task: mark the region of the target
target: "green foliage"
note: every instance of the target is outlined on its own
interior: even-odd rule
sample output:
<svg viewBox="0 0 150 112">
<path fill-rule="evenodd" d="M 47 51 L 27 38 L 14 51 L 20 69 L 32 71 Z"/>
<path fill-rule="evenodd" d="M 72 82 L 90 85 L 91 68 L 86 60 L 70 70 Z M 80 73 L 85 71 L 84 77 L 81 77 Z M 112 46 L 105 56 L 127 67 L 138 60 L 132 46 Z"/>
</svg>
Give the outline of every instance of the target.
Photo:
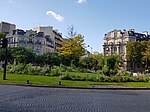
<svg viewBox="0 0 150 112">
<path fill-rule="evenodd" d="M 149 59 L 150 55 L 150 41 L 144 41 L 142 42 L 136 42 L 128 43 L 126 47 L 127 51 L 127 53 L 126 57 L 129 62 L 130 60 L 131 66 L 132 64 L 132 68 L 135 72 L 135 66 L 138 64 L 143 65 L 144 63 L 145 69 L 147 69 L 150 63 L 150 57 Z"/>
<path fill-rule="evenodd" d="M 3 38 L 5 38 L 5 34 L 1 33 L 0 34 L 0 39 Z"/>
<path fill-rule="evenodd" d="M 35 58 L 34 63 L 37 63 L 35 64 L 41 66 L 45 65 L 44 55 L 35 55 Z"/>
<path fill-rule="evenodd" d="M 53 69 L 53 73 L 51 73 L 51 76 L 61 76 L 62 74 L 61 69 L 59 67 L 55 67 L 55 69 Z"/>
<path fill-rule="evenodd" d="M 17 66 L 13 65 L 9 66 L 9 72 L 11 73 L 15 73 L 22 74 L 27 73 L 27 70 L 25 69 L 25 65 L 21 63 L 22 64 L 15 65 Z"/>
<path fill-rule="evenodd" d="M 104 74 L 104 75 L 109 76 L 110 76 L 109 71 L 109 69 L 107 65 L 104 65 L 103 69 L 102 67 L 102 70 Z"/>
<path fill-rule="evenodd" d="M 106 57 L 105 58 L 105 65 L 109 66 L 108 67 L 108 69 L 114 69 L 112 70 L 117 69 L 118 69 L 119 65 L 119 63 L 123 60 L 119 59 L 121 58 L 115 55 L 110 55 Z"/>
<path fill-rule="evenodd" d="M 22 63 L 19 64 L 14 66 L 15 65 L 9 65 L 8 68 L 9 73 L 25 74 L 40 75 L 48 75 L 52 72 L 51 71 L 50 67 L 46 66 L 42 67 L 38 66 L 34 66 L 30 63 L 26 65 Z"/>
<path fill-rule="evenodd" d="M 127 53 L 126 57 L 127 59 L 127 60 L 135 62 L 138 61 L 140 62 L 142 58 L 143 57 L 142 52 L 146 50 L 145 49 L 144 45 L 140 42 L 130 42 L 132 43 L 128 43 L 126 47 L 127 51 L 126 49 Z"/>
<path fill-rule="evenodd" d="M 117 69 L 110 69 L 110 75 L 115 75 L 119 72 L 118 71 Z"/>
<path fill-rule="evenodd" d="M 71 39 L 68 41 L 66 41 L 62 47 L 58 48 L 59 54 L 58 52 L 59 56 L 61 56 L 64 60 L 68 60 L 68 61 L 71 65 L 71 61 L 72 59 L 75 63 L 72 64 L 77 64 L 79 60 L 79 57 L 83 55 L 84 55 L 85 51 L 84 45 L 83 41 L 84 43 L 84 37 L 80 35 L 76 36 L 75 38 Z"/>
<path fill-rule="evenodd" d="M 12 63 L 13 58 L 12 55 L 11 50 L 12 49 L 8 48 L 7 53 L 8 58 L 8 62 Z M 0 61 L 4 61 L 5 59 L 5 49 L 0 49 Z"/>
<path fill-rule="evenodd" d="M 49 53 L 45 53 L 47 54 L 43 54 L 43 56 L 45 64 L 52 66 L 56 65 L 56 66 L 60 65 L 60 59 L 57 54 Z"/>
<path fill-rule="evenodd" d="M 112 77 L 100 75 L 100 77 L 92 76 L 91 77 L 87 76 L 80 76 L 72 74 L 67 74 L 69 73 L 62 75 L 61 78 L 62 80 L 66 80 L 79 81 L 85 81 L 100 82 L 148 82 L 150 79 L 148 76 L 143 76 L 145 75 L 139 76 L 127 76 L 129 75 L 125 76 L 112 76 Z"/>
<path fill-rule="evenodd" d="M 146 60 L 150 60 L 150 39 L 146 44 L 145 52 L 143 52 L 143 56 L 144 54 L 143 58 L 144 60 L 148 59 Z"/>
<path fill-rule="evenodd" d="M 15 60 L 19 63 L 22 63 L 27 64 L 33 62 L 34 58 L 35 58 L 35 54 L 30 50 L 32 49 L 28 49 L 23 47 L 15 47 L 17 48 L 13 48 L 12 51 L 12 55 L 14 59 L 17 59 Z"/>
<path fill-rule="evenodd" d="M 146 44 L 145 52 L 142 52 L 143 56 L 142 58 L 143 62 L 145 65 L 145 69 L 148 70 L 148 68 L 150 72 L 150 39 Z"/>
<path fill-rule="evenodd" d="M 79 62 L 81 68 L 84 68 L 96 71 L 99 70 L 101 70 L 104 64 L 103 61 L 104 63 L 104 58 L 102 54 L 96 54 L 83 58 L 81 58 Z"/>
<path fill-rule="evenodd" d="M 110 56 L 106 56 L 105 58 L 102 54 L 97 54 L 99 55 L 92 55 L 88 57 L 82 58 L 80 60 L 80 67 L 83 68 L 84 68 L 96 71 L 98 70 L 102 70 L 103 74 L 107 75 L 105 76 L 116 75 L 118 73 L 119 65 L 122 61 L 121 58 L 118 57 L 114 55 Z"/>
<path fill-rule="evenodd" d="M 66 72 L 67 70 L 67 66 L 63 65 L 64 64 L 60 64 L 60 71 L 62 72 Z"/>
<path fill-rule="evenodd" d="M 33 67 L 31 63 L 27 64 L 25 69 L 26 69 L 28 74 L 30 74 L 34 73 L 34 71 Z"/>
<path fill-rule="evenodd" d="M 109 55 L 111 56 L 106 56 L 104 60 L 104 68 L 103 66 L 102 70 L 104 74 L 104 75 L 108 76 L 112 75 L 116 75 L 118 73 L 119 65 L 122 61 L 120 57 L 118 57 L 115 55 Z"/>
<path fill-rule="evenodd" d="M 0 61 L 4 61 L 5 59 L 5 49 L 0 49 Z"/>
<path fill-rule="evenodd" d="M 145 52 L 145 50 L 146 46 L 144 45 L 146 45 L 145 42 L 130 42 L 132 43 L 128 43 L 126 47 L 127 55 L 126 53 L 126 58 L 129 62 L 130 60 L 130 62 L 132 66 L 132 70 L 135 71 L 135 67 L 137 63 L 138 64 L 142 65 L 142 63 L 143 53 L 141 52 Z"/>
</svg>

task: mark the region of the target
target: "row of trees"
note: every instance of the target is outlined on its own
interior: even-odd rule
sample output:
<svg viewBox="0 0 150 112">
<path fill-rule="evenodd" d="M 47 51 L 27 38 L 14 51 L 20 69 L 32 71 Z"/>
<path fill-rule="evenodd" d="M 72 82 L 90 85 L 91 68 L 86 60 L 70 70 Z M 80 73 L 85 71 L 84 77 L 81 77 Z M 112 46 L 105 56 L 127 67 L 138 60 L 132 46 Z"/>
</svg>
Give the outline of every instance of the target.
<svg viewBox="0 0 150 112">
<path fill-rule="evenodd" d="M 70 66 L 71 64 L 78 65 L 79 59 L 83 54 L 84 56 L 85 50 L 84 43 L 84 37 L 80 35 L 76 35 L 78 36 L 72 37 L 66 41 L 64 43 L 63 47 L 59 48 L 58 51 L 59 51 L 58 54 L 48 53 L 46 53 L 42 55 L 37 55 L 34 53 L 33 53 L 31 49 L 26 48 L 22 47 L 12 48 L 8 48 L 8 62 L 10 63 L 14 63 L 14 62 L 18 63 L 22 63 L 26 64 L 31 63 L 38 65 L 47 65 L 51 66 L 56 65 L 56 66 L 61 64 L 60 63 L 64 64 L 65 65 Z M 5 57 L 5 50 L 1 48 L 0 49 L 0 61 L 4 61 Z M 5 36 L 6 35 L 0 34 L 0 38 L 4 38 Z M 72 30 L 71 36 L 72 35 L 73 36 L 75 35 Z M 73 28 L 72 29 L 73 31 Z"/>
<path fill-rule="evenodd" d="M 49 66 L 55 65 L 59 65 L 60 61 L 60 57 L 58 57 L 58 54 L 48 53 L 41 55 L 36 55 L 36 54 L 32 52 L 32 50 L 27 48 L 21 47 L 18 47 L 14 48 L 8 48 L 8 62 L 12 64 L 15 62 L 17 64 L 19 63 L 28 64 L 30 63 L 38 65 L 51 65 Z M 5 51 L 4 49 L 0 49 L 0 61 L 4 61 L 5 55 Z"/>
</svg>

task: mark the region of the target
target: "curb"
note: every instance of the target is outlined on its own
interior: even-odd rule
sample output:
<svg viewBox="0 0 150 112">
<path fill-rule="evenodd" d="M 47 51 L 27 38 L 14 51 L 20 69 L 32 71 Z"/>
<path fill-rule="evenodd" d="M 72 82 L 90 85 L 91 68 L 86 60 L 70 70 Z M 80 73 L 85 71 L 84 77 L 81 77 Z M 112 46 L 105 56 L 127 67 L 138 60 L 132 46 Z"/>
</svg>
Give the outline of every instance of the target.
<svg viewBox="0 0 150 112">
<path fill-rule="evenodd" d="M 47 85 L 43 85 L 29 84 L 22 84 L 8 83 L 0 83 L 0 85 L 4 85 L 19 86 L 33 87 L 48 88 L 58 88 L 73 89 L 84 89 L 99 90 L 150 90 L 150 88 L 136 88 L 130 87 L 132 88 L 128 87 L 121 87 L 123 88 L 119 87 L 104 87 L 100 88 L 90 87 L 82 87 L 68 86 L 63 86 L 59 85 L 55 86 Z"/>
</svg>

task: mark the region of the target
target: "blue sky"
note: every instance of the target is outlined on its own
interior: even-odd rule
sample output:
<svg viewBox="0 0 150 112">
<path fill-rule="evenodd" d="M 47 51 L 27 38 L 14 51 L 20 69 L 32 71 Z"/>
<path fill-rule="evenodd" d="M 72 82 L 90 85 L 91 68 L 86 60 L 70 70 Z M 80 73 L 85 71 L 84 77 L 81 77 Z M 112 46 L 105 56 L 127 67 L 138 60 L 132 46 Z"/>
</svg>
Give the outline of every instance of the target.
<svg viewBox="0 0 150 112">
<path fill-rule="evenodd" d="M 95 51 L 102 52 L 102 47 L 104 34 L 115 29 L 122 29 L 120 30 L 127 29 L 134 29 L 138 32 L 146 31 L 150 32 L 150 0 L 0 0 L 0 21 L 4 21 L 16 24 L 17 28 L 24 29 L 24 30 L 31 29 L 38 26 L 47 26 L 49 25 L 54 27 L 54 29 L 57 29 L 65 35 L 67 35 L 67 30 L 68 26 L 73 25 L 77 29 L 77 33 L 81 34 L 85 37 L 85 41 L 86 45 L 90 45 L 92 47 L 92 51 Z M 90 47 L 87 49 L 91 51 Z"/>
</svg>

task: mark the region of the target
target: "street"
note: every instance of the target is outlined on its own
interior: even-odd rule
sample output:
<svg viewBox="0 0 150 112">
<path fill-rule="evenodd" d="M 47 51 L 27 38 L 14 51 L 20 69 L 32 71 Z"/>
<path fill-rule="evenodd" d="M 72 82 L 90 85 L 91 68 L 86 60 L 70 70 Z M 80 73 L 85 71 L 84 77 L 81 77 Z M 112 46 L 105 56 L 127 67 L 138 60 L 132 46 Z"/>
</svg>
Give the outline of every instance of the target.
<svg viewBox="0 0 150 112">
<path fill-rule="evenodd" d="M 148 90 L 100 90 L 76 89 L 54 88 L 30 87 L 20 86 L 0 85 L 0 112 L 149 112 L 150 110 L 150 91 Z"/>
</svg>

